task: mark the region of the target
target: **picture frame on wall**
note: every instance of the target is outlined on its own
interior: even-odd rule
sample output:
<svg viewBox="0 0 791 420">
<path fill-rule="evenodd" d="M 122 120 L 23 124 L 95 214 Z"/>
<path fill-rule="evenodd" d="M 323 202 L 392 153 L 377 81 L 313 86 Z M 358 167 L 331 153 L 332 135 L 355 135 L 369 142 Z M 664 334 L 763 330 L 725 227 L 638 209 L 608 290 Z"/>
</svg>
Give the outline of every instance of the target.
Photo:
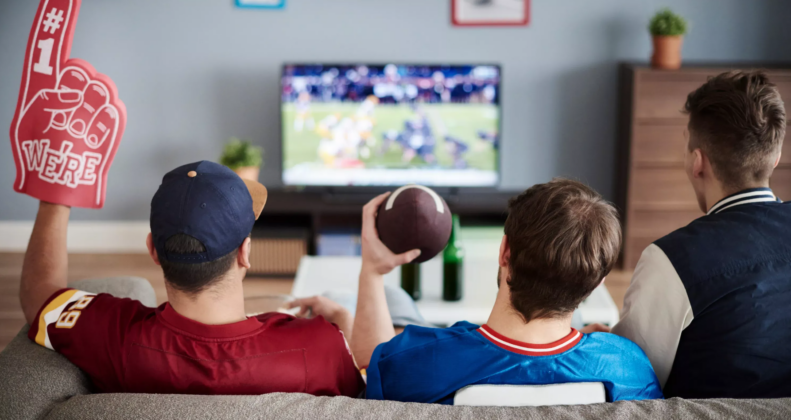
<svg viewBox="0 0 791 420">
<path fill-rule="evenodd" d="M 240 8 L 248 8 L 271 9 L 281 9 L 285 7 L 286 0 L 235 0 L 236 6 Z"/>
<path fill-rule="evenodd" d="M 524 26 L 529 23 L 530 13 L 530 0 L 451 0 L 451 17 L 453 25 L 458 26 Z"/>
</svg>

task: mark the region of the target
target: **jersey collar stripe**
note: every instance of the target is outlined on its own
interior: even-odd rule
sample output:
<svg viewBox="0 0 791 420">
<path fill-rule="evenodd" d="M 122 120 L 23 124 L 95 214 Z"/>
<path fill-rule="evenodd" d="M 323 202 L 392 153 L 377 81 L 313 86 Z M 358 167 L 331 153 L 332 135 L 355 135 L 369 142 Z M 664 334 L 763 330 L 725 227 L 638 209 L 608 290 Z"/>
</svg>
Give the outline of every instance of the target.
<svg viewBox="0 0 791 420">
<path fill-rule="evenodd" d="M 741 193 L 737 194 L 719 201 L 713 206 L 709 210 L 706 214 L 713 214 L 717 212 L 724 206 L 729 203 L 736 201 L 740 201 L 750 197 L 759 197 L 772 198 L 766 201 L 775 201 L 776 198 L 772 191 L 768 189 L 761 189 L 763 190 Z"/>
<path fill-rule="evenodd" d="M 544 348 L 528 347 L 513 344 L 497 337 L 484 326 L 478 330 L 486 338 L 493 343 L 504 349 L 527 355 L 553 355 L 562 353 L 576 345 L 582 339 L 582 334 L 575 330 L 574 329 L 570 335 L 571 337 L 563 342 L 553 347 Z M 529 345 L 527 343 L 522 344 Z"/>
<path fill-rule="evenodd" d="M 777 202 L 777 199 L 773 197 L 761 197 L 763 198 L 758 198 L 741 201 L 728 205 L 717 210 L 715 214 L 719 213 L 729 208 L 745 204 L 761 202 Z"/>
<path fill-rule="evenodd" d="M 499 333 L 484 323 L 480 328 L 486 331 L 490 335 L 504 342 L 512 345 L 534 349 L 547 349 L 552 348 L 571 339 L 578 331 L 571 327 L 568 335 L 551 343 L 543 344 L 536 344 L 518 341 L 505 336 Z"/>
</svg>

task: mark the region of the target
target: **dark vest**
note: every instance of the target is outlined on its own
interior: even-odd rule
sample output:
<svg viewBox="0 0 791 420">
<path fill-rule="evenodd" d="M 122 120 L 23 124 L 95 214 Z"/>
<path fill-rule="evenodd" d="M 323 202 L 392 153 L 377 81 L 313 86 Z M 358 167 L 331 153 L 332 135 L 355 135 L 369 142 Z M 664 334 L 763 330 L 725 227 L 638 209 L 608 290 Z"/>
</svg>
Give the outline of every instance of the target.
<svg viewBox="0 0 791 420">
<path fill-rule="evenodd" d="M 723 200 L 707 215 L 655 242 L 669 258 L 685 287 L 695 319 L 682 333 L 673 366 L 664 390 L 665 397 L 704 398 L 750 398 L 791 397 L 791 205 L 776 201 L 751 202 L 760 200 L 760 192 L 769 189 L 756 189 L 741 192 Z"/>
</svg>

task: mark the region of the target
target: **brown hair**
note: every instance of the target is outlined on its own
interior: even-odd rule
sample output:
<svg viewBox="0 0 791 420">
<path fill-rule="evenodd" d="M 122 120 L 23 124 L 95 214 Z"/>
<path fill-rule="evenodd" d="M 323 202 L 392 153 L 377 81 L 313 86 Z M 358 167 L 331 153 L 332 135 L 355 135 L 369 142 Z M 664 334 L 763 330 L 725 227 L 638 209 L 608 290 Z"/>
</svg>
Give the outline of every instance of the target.
<svg viewBox="0 0 791 420">
<path fill-rule="evenodd" d="M 199 293 L 219 282 L 230 269 L 237 256 L 238 251 L 236 249 L 216 260 L 193 264 L 167 261 L 164 257 L 159 259 L 166 281 L 174 288 L 185 293 L 194 295 Z M 197 238 L 184 234 L 175 234 L 165 242 L 165 251 L 169 254 L 178 254 L 185 255 L 202 253 L 206 251 L 205 247 Z"/>
<path fill-rule="evenodd" d="M 754 183 L 767 181 L 773 172 L 774 163 L 781 148 L 786 128 L 786 114 L 783 102 L 777 89 L 763 72 L 757 71 L 750 72 L 732 71 L 711 78 L 701 87 L 689 94 L 685 106 L 685 112 L 690 115 L 689 126 L 690 133 L 689 150 L 702 149 L 710 159 L 716 177 L 729 189 L 737 190 Z"/>
<path fill-rule="evenodd" d="M 621 245 L 621 231 L 617 210 L 592 189 L 581 183 L 572 180 L 557 178 L 545 184 L 537 184 L 509 201 L 509 212 L 505 225 L 505 232 L 510 249 L 509 274 L 507 282 L 510 290 L 511 305 L 528 322 L 533 319 L 558 317 L 573 311 L 600 283 L 616 263 Z"/>
</svg>

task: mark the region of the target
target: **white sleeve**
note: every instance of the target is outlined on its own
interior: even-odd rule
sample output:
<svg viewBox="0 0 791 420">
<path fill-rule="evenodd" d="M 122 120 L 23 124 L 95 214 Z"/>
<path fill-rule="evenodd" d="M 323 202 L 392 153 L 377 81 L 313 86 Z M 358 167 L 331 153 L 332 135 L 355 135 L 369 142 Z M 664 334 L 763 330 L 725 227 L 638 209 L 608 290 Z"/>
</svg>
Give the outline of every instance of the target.
<svg viewBox="0 0 791 420">
<path fill-rule="evenodd" d="M 647 355 L 653 367 L 661 386 L 664 387 L 672 367 L 682 331 L 689 326 L 693 319 L 691 305 L 685 288 L 673 265 L 663 251 L 656 244 L 652 244 L 643 251 L 637 265 L 629 288 L 626 294 L 619 323 L 612 329 L 613 333 L 631 340 L 640 346 Z"/>
</svg>

